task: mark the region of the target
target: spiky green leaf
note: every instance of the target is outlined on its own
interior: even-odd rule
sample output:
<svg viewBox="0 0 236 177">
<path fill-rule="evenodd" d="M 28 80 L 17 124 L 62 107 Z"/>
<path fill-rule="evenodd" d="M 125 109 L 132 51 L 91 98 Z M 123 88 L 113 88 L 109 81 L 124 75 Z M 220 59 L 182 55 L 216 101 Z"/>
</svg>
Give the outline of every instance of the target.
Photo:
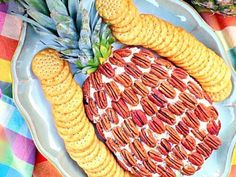
<svg viewBox="0 0 236 177">
<path fill-rule="evenodd" d="M 46 0 L 47 6 L 48 7 L 50 12 L 55 11 L 63 15 L 68 16 L 68 12 L 66 7 L 64 3 L 60 0 Z"/>
</svg>

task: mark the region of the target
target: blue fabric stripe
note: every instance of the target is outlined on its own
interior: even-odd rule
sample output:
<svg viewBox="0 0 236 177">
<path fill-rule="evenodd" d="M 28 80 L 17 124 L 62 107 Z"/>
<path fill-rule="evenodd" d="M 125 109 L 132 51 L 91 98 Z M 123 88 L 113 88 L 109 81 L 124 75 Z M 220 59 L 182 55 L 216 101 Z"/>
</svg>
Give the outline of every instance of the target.
<svg viewBox="0 0 236 177">
<path fill-rule="evenodd" d="M 229 55 L 233 66 L 236 71 L 236 47 L 233 48 L 229 50 Z"/>
<path fill-rule="evenodd" d="M 1 164 L 0 165 L 0 171 L 1 177 L 23 177 L 19 172 L 12 168 L 8 166 Z"/>
</svg>

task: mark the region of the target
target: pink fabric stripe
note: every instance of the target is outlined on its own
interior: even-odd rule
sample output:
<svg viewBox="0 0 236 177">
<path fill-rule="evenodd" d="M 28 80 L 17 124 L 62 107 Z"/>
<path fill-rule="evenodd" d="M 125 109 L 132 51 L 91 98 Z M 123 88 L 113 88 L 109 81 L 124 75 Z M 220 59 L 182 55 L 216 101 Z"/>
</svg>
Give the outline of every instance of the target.
<svg viewBox="0 0 236 177">
<path fill-rule="evenodd" d="M 0 35 L 2 32 L 2 30 L 5 22 L 6 14 L 7 13 L 0 12 Z"/>
<path fill-rule="evenodd" d="M 35 161 L 35 157 L 36 151 L 34 144 L 32 140 L 22 136 L 21 135 L 14 132 L 8 129 L 5 129 L 5 131 L 6 137 L 12 148 L 12 150 L 15 156 L 24 161 L 33 165 L 34 165 Z"/>
</svg>

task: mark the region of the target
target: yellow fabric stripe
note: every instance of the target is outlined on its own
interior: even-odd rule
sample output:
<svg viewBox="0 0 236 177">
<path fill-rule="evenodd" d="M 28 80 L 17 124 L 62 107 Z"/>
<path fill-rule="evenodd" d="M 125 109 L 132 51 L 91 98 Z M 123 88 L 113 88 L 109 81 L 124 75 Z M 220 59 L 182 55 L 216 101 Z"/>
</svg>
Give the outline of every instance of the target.
<svg viewBox="0 0 236 177">
<path fill-rule="evenodd" d="M 230 26 L 228 27 L 227 27 L 221 31 L 216 31 L 216 33 L 222 42 L 224 46 L 224 47 L 226 50 L 230 49 L 234 47 L 236 47 L 236 35 L 235 30 L 236 32 L 236 27 L 234 26 Z"/>
<path fill-rule="evenodd" d="M 232 160 L 232 165 L 236 165 L 236 146 L 235 146 L 233 155 Z"/>
<path fill-rule="evenodd" d="M 12 81 L 11 72 L 11 68 L 10 70 L 11 66 L 11 62 L 3 59 L 1 57 L 0 60 L 0 81 L 11 83 Z"/>
</svg>

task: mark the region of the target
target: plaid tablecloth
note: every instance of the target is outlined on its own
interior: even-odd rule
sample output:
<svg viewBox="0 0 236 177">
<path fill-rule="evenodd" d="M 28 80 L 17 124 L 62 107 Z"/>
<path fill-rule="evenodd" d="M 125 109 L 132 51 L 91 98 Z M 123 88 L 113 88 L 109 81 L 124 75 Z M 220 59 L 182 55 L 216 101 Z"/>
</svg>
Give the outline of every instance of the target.
<svg viewBox="0 0 236 177">
<path fill-rule="evenodd" d="M 8 11 L 10 6 L 14 8 L 14 4 L 0 4 L 0 177 L 31 177 L 29 176 L 37 177 L 59 177 L 61 176 L 57 171 L 36 149 L 29 131 L 22 117 L 15 106 L 11 98 L 12 94 L 11 86 L 12 80 L 10 72 L 10 63 L 15 50 L 17 46 L 22 25 L 21 20 L 9 14 Z M 231 57 L 232 61 L 236 68 L 236 17 L 225 17 L 220 15 L 209 13 L 204 10 L 200 12 L 205 20 L 217 33 L 223 43 L 226 50 Z M 236 149 L 232 161 L 232 169 L 229 177 L 236 177 Z"/>
</svg>

